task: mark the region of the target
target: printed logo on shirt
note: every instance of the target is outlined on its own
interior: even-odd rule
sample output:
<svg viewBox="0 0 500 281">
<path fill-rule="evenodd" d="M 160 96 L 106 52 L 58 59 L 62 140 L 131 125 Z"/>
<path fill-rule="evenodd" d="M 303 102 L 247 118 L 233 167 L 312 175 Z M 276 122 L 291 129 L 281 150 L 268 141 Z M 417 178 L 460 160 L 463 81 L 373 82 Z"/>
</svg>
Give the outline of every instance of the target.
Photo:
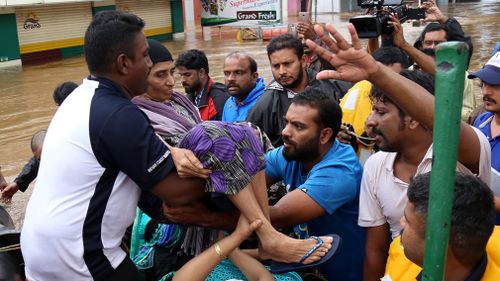
<svg viewBox="0 0 500 281">
<path fill-rule="evenodd" d="M 157 166 L 158 166 L 168 158 L 170 154 L 170 152 L 168 149 L 156 162 L 147 169 L 148 173 L 150 173 L 154 170 L 155 170 Z"/>
<path fill-rule="evenodd" d="M 388 275 L 386 275 L 382 278 L 379 279 L 382 281 L 392 281 L 391 277 Z"/>
</svg>

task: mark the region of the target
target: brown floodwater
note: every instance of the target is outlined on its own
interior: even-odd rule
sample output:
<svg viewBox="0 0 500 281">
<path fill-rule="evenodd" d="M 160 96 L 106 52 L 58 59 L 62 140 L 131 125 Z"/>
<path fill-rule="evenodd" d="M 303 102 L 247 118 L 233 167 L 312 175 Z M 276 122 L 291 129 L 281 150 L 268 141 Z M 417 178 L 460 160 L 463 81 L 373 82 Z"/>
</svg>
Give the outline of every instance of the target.
<svg viewBox="0 0 500 281">
<path fill-rule="evenodd" d="M 52 99 L 52 91 L 60 83 L 64 81 L 72 81 L 80 83 L 87 73 L 83 55 L 65 60 L 34 66 L 24 66 L 22 70 L 0 70 L 0 163 L 2 170 L 8 181 L 12 181 L 31 155 L 30 146 L 30 139 L 32 134 L 47 127 L 56 109 Z M 203 49 L 208 55 L 210 66 L 210 74 L 215 81 L 223 82 L 222 71 L 222 63 L 225 55 L 232 51 L 242 50 L 251 54 L 257 60 L 260 75 L 265 78 L 266 83 L 270 81 L 272 77 L 265 49 L 266 42 L 260 40 L 254 41 L 237 41 L 235 34 L 236 29 L 223 27 L 219 38 L 219 28 L 211 28 L 212 40 L 204 42 L 200 28 L 187 31 L 184 38 L 165 43 L 175 57 L 183 51 L 193 48 Z M 495 42 L 500 42 L 500 33 L 497 26 L 500 21 L 500 1 L 492 0 L 484 0 L 479 2 L 459 3 L 443 6 L 442 9 L 446 14 L 455 16 L 461 23 L 466 33 L 473 37 L 474 52 L 469 70 L 477 70 L 486 62 L 490 55 Z M 22 224 L 22 219 L 27 200 L 31 193 L 29 189 L 25 194 L 21 193 L 16 194 L 7 209 L 13 217 L 18 227 Z M 354 13 L 344 14 L 324 14 L 318 15 L 318 22 L 334 22 L 344 35 L 346 22 Z M 418 36 L 423 27 L 414 27 L 407 22 L 404 26 L 406 39 L 412 43 Z M 296 19 L 288 19 L 292 24 Z M 180 83 L 176 88 L 181 91 Z"/>
</svg>

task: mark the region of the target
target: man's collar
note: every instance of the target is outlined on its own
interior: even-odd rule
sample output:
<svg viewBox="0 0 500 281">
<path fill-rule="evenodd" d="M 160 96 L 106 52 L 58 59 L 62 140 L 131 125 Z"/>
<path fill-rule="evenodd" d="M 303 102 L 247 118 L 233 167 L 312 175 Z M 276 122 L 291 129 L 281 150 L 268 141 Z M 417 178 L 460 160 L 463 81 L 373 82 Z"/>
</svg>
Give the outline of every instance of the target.
<svg viewBox="0 0 500 281">
<path fill-rule="evenodd" d="M 211 90 L 213 83 L 213 81 L 209 76 L 207 82 L 202 90 L 200 100 L 198 105 L 197 106 L 198 108 L 208 106 L 208 96 Z M 196 93 L 194 94 L 193 95 L 193 100 L 197 98 L 195 97 L 201 93 Z"/>
<path fill-rule="evenodd" d="M 487 256 L 488 255 L 484 254 L 481 260 L 475 267 L 471 273 L 464 281 L 480 281 L 486 269 L 487 265 Z M 417 281 L 421 281 L 422 277 L 422 272 L 420 272 L 416 279 Z"/>
<path fill-rule="evenodd" d="M 117 83 L 107 78 L 94 76 L 93 75 L 89 75 L 86 80 L 92 81 L 96 81 L 101 85 L 104 87 L 112 88 L 114 93 L 118 94 L 128 99 L 129 100 L 134 97 L 129 97 L 124 91 L 120 84 Z"/>
<path fill-rule="evenodd" d="M 394 168 L 394 164 L 397 156 L 399 152 L 385 152 L 388 153 L 388 161 L 386 161 L 386 168 L 387 170 L 392 172 Z M 417 171 L 419 166 L 427 160 L 432 160 L 433 154 L 433 144 L 432 142 L 418 166 L 417 169 Z"/>
<path fill-rule="evenodd" d="M 245 97 L 243 100 L 244 101 L 239 101 L 238 99 L 234 98 L 235 103 L 239 105 L 237 106 L 242 106 L 252 101 L 257 97 L 254 96 L 260 92 L 261 92 L 262 94 L 265 89 L 264 79 L 262 77 L 258 77 L 254 86 L 250 91 Z"/>
<path fill-rule="evenodd" d="M 493 119 L 495 115 L 496 114 L 490 113 L 485 113 L 485 115 L 484 115 L 486 118 L 483 122 L 478 125 L 478 128 L 481 129 L 482 129 L 488 125 Z M 488 116 L 489 115 L 491 116 Z"/>
</svg>

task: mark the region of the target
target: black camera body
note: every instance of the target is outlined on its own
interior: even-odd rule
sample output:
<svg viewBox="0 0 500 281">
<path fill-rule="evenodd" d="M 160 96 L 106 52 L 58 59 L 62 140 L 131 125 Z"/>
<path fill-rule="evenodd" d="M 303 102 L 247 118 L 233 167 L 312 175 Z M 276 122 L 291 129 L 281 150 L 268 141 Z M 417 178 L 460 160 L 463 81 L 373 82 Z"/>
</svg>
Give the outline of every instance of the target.
<svg viewBox="0 0 500 281">
<path fill-rule="evenodd" d="M 412 19 L 416 20 L 421 19 L 425 19 L 425 11 L 420 8 L 410 8 L 402 2 L 405 0 L 358 0 L 358 6 L 367 9 L 376 9 L 373 13 L 366 15 L 358 16 L 350 18 L 349 22 L 353 24 L 358 34 L 359 38 L 375 38 L 383 34 L 390 34 L 393 32 L 393 28 L 388 23 L 390 14 L 393 13 L 398 17 L 401 23 Z"/>
</svg>

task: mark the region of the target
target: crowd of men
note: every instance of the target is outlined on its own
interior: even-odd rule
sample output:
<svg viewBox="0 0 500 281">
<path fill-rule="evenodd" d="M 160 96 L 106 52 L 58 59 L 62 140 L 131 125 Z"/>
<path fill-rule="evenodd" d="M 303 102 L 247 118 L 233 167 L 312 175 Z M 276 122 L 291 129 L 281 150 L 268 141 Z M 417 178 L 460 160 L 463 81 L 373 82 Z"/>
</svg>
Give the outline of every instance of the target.
<svg viewBox="0 0 500 281">
<path fill-rule="evenodd" d="M 262 188 L 280 185 L 285 191 L 269 209 L 269 218 L 275 228 L 292 229 L 293 236 L 301 238 L 337 234 L 342 242 L 333 258 L 317 261 L 318 266 L 307 272 L 325 280 L 419 280 L 422 270 L 433 147 L 434 103 L 435 50 L 439 44 L 448 41 L 463 41 L 469 45 L 469 60 L 473 52 L 472 43 L 455 18 L 444 16 L 432 0 L 422 5 L 432 23 L 428 24 L 415 44 L 406 43 L 401 25 L 394 15 L 389 22 L 394 28 L 390 47 L 383 45 L 371 53 L 362 48 L 353 26 L 348 26 L 352 41 L 348 43 L 331 25 L 313 27 L 312 23 L 300 23 L 299 35 L 282 35 L 271 40 L 266 48 L 274 80 L 266 85 L 251 54 L 238 51 L 228 53 L 223 64 L 224 84 L 213 81 L 209 74 L 209 60 L 202 50 L 187 50 L 175 58 L 175 67 L 187 96 L 198 110 L 202 120 L 219 120 L 225 122 L 250 121 L 266 134 L 275 148 L 266 153 L 265 181 Z M 24 191 L 38 173 L 38 180 L 27 210 L 21 241 L 28 280 L 144 280 L 120 246 L 126 229 L 132 224 L 140 192 L 146 189 L 162 199 L 178 178 L 207 179 L 207 170 L 189 150 L 165 146 L 155 135 L 147 119 L 129 100 L 144 93 L 151 62 L 141 20 L 118 12 L 105 12 L 94 18 L 85 36 L 85 54 L 90 76 L 61 106 L 47 131 L 42 154 L 39 136 L 33 138 L 32 146 L 36 168 L 32 171 L 29 164 L 11 185 L 0 176 L 3 201 L 9 201 L 17 190 Z M 462 113 L 462 122 L 460 126 L 457 172 L 445 280 L 497 280 L 500 276 L 500 231 L 494 220 L 500 211 L 500 52 L 496 52 L 480 71 L 466 74 Z M 164 205 L 164 216 L 171 223 L 225 230 L 241 227 L 240 212 L 213 210 L 202 201 L 176 206 Z M 482 93 L 475 93 L 471 79 L 480 79 Z M 301 270 L 305 266 L 301 262 L 288 265 L 287 271 Z M 485 103 L 476 106 L 475 96 L 481 94 Z M 483 113 L 470 117 L 476 107 L 482 108 Z M 216 243 L 214 250 L 219 257 L 223 256 Z"/>
</svg>

